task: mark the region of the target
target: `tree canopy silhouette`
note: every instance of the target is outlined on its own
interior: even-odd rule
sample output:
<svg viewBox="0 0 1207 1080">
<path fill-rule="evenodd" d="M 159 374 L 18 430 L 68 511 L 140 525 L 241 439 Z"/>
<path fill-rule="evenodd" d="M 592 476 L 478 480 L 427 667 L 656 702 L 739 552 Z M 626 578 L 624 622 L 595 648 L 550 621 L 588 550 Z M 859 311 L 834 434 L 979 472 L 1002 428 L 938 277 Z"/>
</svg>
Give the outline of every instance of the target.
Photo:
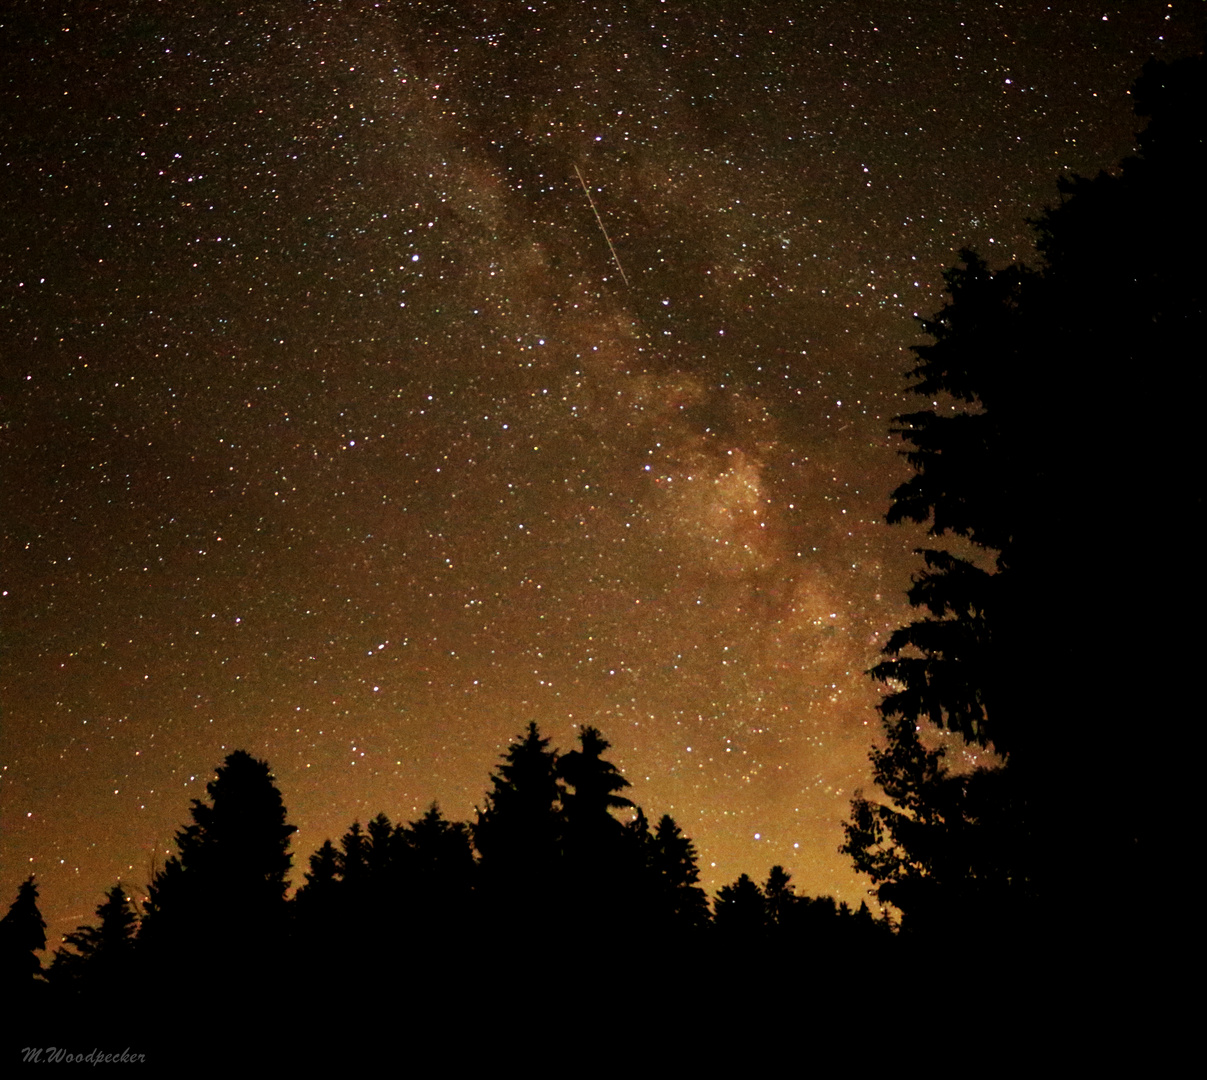
<svg viewBox="0 0 1207 1080">
<path fill-rule="evenodd" d="M 511 743 L 492 778 L 492 786 L 472 828 L 473 843 L 480 855 L 483 887 L 492 894 L 500 910 L 507 909 L 511 918 L 535 917 L 539 908 L 561 908 L 561 798 L 565 790 L 558 778 L 556 753 L 548 748 L 550 739 L 541 736 L 535 723 L 530 723 L 523 738 Z"/>
<path fill-rule="evenodd" d="M 828 943 L 855 941 L 850 927 L 874 924 L 865 907 L 856 918 L 829 899 L 795 897 L 784 869 L 773 866 L 764 891 L 746 875 L 719 895 L 714 927 L 693 843 L 668 814 L 655 827 L 625 794 L 630 785 L 604 754 L 609 744 L 594 727 L 581 729 L 578 749 L 560 756 L 533 723 L 504 752 L 475 827 L 445 819 L 435 804 L 410 824 L 394 825 L 385 813 L 349 827 L 337 844 L 326 840 L 310 858 L 304 883 L 292 901 L 285 899 L 292 829 L 267 764 L 240 750 L 227 757 L 177 836 L 178 852 L 153 879 L 142 919 L 120 883 L 107 891 L 94 924 L 79 926 L 56 953 L 45 992 L 51 1010 L 98 1038 L 122 1029 L 132 994 L 138 994 L 140 1022 L 174 1040 L 171 1053 L 179 1053 L 180 1031 L 209 1043 L 215 1038 L 262 1038 L 291 1021 L 299 1001 L 321 1000 L 330 1007 L 350 984 L 374 1008 L 449 1032 L 462 1021 L 442 1003 L 469 985 L 488 985 L 505 1011 L 555 987 L 582 1012 L 605 1007 L 638 980 L 679 995 L 720 971 L 786 974 L 784 947 L 801 959 L 840 956 Z M 13 988 L 35 985 L 45 935 L 31 878 L 1 926 Z M 345 1053 L 349 1043 L 326 1040 L 318 1050 Z"/>
<path fill-rule="evenodd" d="M 41 975 L 41 962 L 37 954 L 46 948 L 46 925 L 38 907 L 38 887 L 32 874 L 19 887 L 17 896 L 0 922 L 0 980 L 11 993 L 28 992 L 35 979 Z"/>
<path fill-rule="evenodd" d="M 142 931 L 143 945 L 155 950 L 165 964 L 182 954 L 229 958 L 242 948 L 279 943 L 284 932 L 287 877 L 291 864 L 289 841 L 296 828 L 288 824 L 281 794 L 273 782 L 268 764 L 241 750 L 230 754 L 206 788 L 211 801 L 192 800 L 192 823 L 177 833 L 178 855 L 171 857 L 150 885 Z"/>
<path fill-rule="evenodd" d="M 613 764 L 602 759 L 602 754 L 610 745 L 595 728 L 589 726 L 582 729 L 579 736 L 581 749 L 569 752 L 557 759 L 556 774 L 571 790 L 564 790 L 561 797 L 565 819 L 570 829 L 590 834 L 598 830 L 613 831 L 617 823 L 608 811 L 634 807 L 632 801 L 618 793 L 631 785 Z"/>
<path fill-rule="evenodd" d="M 82 925 L 65 936 L 65 946 L 56 950 L 50 973 L 52 980 L 63 981 L 95 991 L 119 994 L 132 985 L 136 971 L 136 938 L 139 922 L 138 911 L 119 881 L 105 895 L 105 899 L 96 909 L 97 925 Z"/>
<path fill-rule="evenodd" d="M 709 917 L 707 896 L 699 884 L 698 856 L 695 846 L 670 815 L 662 815 L 650 841 L 648 863 L 653 880 L 656 899 L 652 910 L 658 925 L 674 927 L 681 931 L 697 929 L 703 926 Z"/>
<path fill-rule="evenodd" d="M 1129 882 L 1149 881 L 1157 863 L 1159 797 L 1152 770 L 1135 769 L 1130 726 L 1162 701 L 1172 715 L 1193 706 L 1184 690 L 1146 674 L 1164 666 L 1186 584 L 1153 531 L 1155 507 L 1201 501 L 1201 488 L 1188 475 L 1197 425 L 1187 403 L 1199 400 L 1205 276 L 1184 258 L 1207 238 L 1200 188 L 1204 169 L 1204 60 L 1197 57 L 1169 65 L 1149 62 L 1134 90 L 1137 113 L 1152 117 L 1139 139 L 1141 153 L 1112 174 L 1061 180 L 1062 202 L 1035 220 L 1042 265 L 993 271 L 972 251 L 947 276 L 948 302 L 923 328 L 933 340 L 917 347 L 911 388 L 929 407 L 896 418 L 914 475 L 894 492 L 888 521 L 927 523 L 931 537 L 960 536 L 971 546 L 963 555 L 938 545 L 920 551 L 925 565 L 907 595 L 923 616 L 892 634 L 872 674 L 890 687 L 881 704 L 887 747 L 872 752 L 875 780 L 887 801 L 856 798 L 843 849 L 871 878 L 879 896 L 903 910 L 903 929 L 946 925 L 973 909 L 981 920 L 1057 900 L 1075 834 L 1095 864 L 1114 863 Z M 1120 600 L 1120 551 L 1146 571 L 1141 588 L 1147 632 L 1129 646 L 1129 664 L 1105 676 L 1100 658 Z M 927 747 L 920 730 L 926 723 L 996 752 L 1005 768 L 953 774 L 940 747 Z M 1139 405 L 1135 375 L 1157 369 L 1159 410 Z M 1098 808 L 1092 825 L 1084 821 L 1087 806 Z"/>
<path fill-rule="evenodd" d="M 714 905 L 715 919 L 718 932 L 726 936 L 738 938 L 748 943 L 761 937 L 767 925 L 767 911 L 766 898 L 761 888 L 744 872 L 732 885 L 723 886 L 718 892 Z"/>
</svg>

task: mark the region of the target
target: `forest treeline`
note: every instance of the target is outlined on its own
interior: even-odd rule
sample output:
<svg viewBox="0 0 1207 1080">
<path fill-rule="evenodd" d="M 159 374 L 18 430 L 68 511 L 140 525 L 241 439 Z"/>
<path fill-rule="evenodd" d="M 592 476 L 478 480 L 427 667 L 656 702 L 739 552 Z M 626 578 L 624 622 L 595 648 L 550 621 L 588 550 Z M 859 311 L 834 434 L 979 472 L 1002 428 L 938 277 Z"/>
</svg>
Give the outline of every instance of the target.
<svg viewBox="0 0 1207 1080">
<path fill-rule="evenodd" d="M 585 963 L 591 978 L 578 992 L 592 997 L 621 987 L 638 956 L 693 957 L 717 971 L 738 954 L 837 958 L 868 954 L 892 944 L 889 922 L 828 898 L 798 897 L 783 867 L 772 867 L 762 886 L 744 874 L 710 901 L 700 885 L 696 847 L 668 814 L 654 824 L 624 793 L 630 784 L 604 755 L 609 745 L 595 728 L 581 728 L 578 748 L 559 755 L 532 723 L 505 752 L 473 822 L 448 821 L 435 804 L 416 821 L 395 824 L 383 812 L 311 854 L 302 885 L 289 896 L 290 838 L 295 831 L 267 763 L 239 750 L 227 757 L 176 838 L 177 849 L 139 897 L 118 881 L 106 894 L 93 921 L 69 934 L 45 967 L 37 955 L 47 944 L 34 878 L 27 880 L 0 926 L 4 980 L 11 992 L 38 997 L 49 1012 L 102 1014 L 152 988 L 170 998 L 194 992 L 199 972 L 210 973 L 226 997 L 262 1011 L 265 994 L 279 1004 L 284 986 L 297 1002 L 328 997 L 341 986 L 409 1001 L 422 989 L 460 979 L 489 981 L 499 954 L 508 953 L 507 987 L 518 996 L 548 990 L 550 951 L 564 953 L 553 965 L 571 971 Z"/>
</svg>

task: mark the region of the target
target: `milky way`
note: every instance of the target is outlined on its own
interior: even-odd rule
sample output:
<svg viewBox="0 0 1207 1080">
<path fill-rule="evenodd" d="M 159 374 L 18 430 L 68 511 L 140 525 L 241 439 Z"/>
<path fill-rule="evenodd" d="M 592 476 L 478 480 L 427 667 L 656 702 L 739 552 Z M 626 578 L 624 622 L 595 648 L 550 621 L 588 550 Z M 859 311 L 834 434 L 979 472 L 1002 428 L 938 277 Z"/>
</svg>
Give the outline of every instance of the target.
<svg viewBox="0 0 1207 1080">
<path fill-rule="evenodd" d="M 532 719 L 565 750 L 582 723 L 600 727 L 647 814 L 672 813 L 699 847 L 708 888 L 784 864 L 800 890 L 860 902 L 868 888 L 836 852 L 852 791 L 867 783 L 879 691 L 865 675 L 887 633 L 901 622 L 919 534 L 882 524 L 890 491 L 907 475 L 888 427 L 901 410 L 916 322 L 941 304 L 943 270 L 969 245 L 998 265 L 1033 256 L 1026 218 L 1054 200 L 1060 171 L 1093 173 L 1130 153 L 1137 124 L 1127 91 L 1150 53 L 1169 59 L 1197 49 L 1204 26 L 1202 4 L 601 3 L 222 4 L 8 5 L 4 16 L 3 475 L 3 896 L 36 872 L 52 936 L 87 918 L 113 880 L 143 884 L 220 760 L 237 747 L 269 760 L 296 825 L 294 883 L 319 842 L 380 811 L 408 821 L 437 799 L 450 817 L 470 818 L 505 743 Z"/>
</svg>

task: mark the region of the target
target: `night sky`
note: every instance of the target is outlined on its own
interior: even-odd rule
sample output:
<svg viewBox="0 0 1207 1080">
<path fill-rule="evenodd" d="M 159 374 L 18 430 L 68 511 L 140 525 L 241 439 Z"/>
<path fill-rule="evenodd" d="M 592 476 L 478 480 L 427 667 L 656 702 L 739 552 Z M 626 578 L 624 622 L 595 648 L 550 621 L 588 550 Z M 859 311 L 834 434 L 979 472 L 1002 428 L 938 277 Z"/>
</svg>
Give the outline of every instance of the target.
<svg viewBox="0 0 1207 1080">
<path fill-rule="evenodd" d="M 1054 200 L 1060 172 L 1097 173 L 1134 149 L 1130 87 L 1146 59 L 1197 52 L 1206 23 L 1201 2 L 1053 3 L 471 2 L 135 3 L 4 5 L 0 353 L 3 393 L 0 901 L 35 872 L 52 939 L 88 920 L 113 881 L 144 885 L 223 757 L 238 747 L 270 760 L 294 825 L 295 885 L 317 845 L 380 811 L 406 822 L 437 800 L 450 818 L 470 819 L 503 748 L 531 719 L 567 751 L 579 725 L 596 725 L 650 817 L 670 812 L 697 844 L 708 889 L 783 863 L 800 891 L 860 903 L 868 888 L 837 851 L 853 790 L 867 785 L 879 690 L 865 675 L 888 632 L 909 616 L 904 596 L 922 532 L 883 525 L 891 490 L 908 475 L 889 421 L 914 404 L 903 391 L 918 324 L 942 304 L 942 271 L 973 245 L 995 266 L 1034 258 L 1026 219 Z"/>
</svg>

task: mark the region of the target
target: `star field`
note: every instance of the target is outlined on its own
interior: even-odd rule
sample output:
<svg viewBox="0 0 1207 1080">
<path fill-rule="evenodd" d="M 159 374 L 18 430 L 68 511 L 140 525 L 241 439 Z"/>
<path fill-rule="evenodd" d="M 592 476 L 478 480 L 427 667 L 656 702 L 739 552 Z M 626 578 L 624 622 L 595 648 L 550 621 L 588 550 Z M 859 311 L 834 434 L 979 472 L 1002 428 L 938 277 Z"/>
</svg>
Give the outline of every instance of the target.
<svg viewBox="0 0 1207 1080">
<path fill-rule="evenodd" d="M 1195 52 L 1205 26 L 1195 3 L 331 3 L 179 6 L 145 1 L 118 6 L 11 4 L 5 15 L 0 355 L 4 392 L 1 881 L 5 897 L 36 872 L 52 938 L 87 918 L 114 879 L 143 884 L 220 760 L 237 747 L 270 760 L 294 825 L 294 884 L 319 843 L 379 811 L 407 821 L 436 799 L 450 818 L 470 818 L 502 749 L 532 719 L 565 750 L 581 723 L 599 727 L 648 814 L 671 813 L 697 844 L 708 889 L 785 864 L 799 890 L 860 903 L 867 889 L 837 852 L 852 791 L 867 784 L 879 691 L 864 674 L 901 621 L 919 534 L 882 524 L 890 492 L 907 474 L 889 430 L 923 316 L 942 304 L 942 271 L 969 245 L 998 265 L 1034 258 L 1026 219 L 1054 200 L 1060 171 L 1092 174 L 1133 151 L 1130 86 L 1146 59 Z"/>
</svg>

